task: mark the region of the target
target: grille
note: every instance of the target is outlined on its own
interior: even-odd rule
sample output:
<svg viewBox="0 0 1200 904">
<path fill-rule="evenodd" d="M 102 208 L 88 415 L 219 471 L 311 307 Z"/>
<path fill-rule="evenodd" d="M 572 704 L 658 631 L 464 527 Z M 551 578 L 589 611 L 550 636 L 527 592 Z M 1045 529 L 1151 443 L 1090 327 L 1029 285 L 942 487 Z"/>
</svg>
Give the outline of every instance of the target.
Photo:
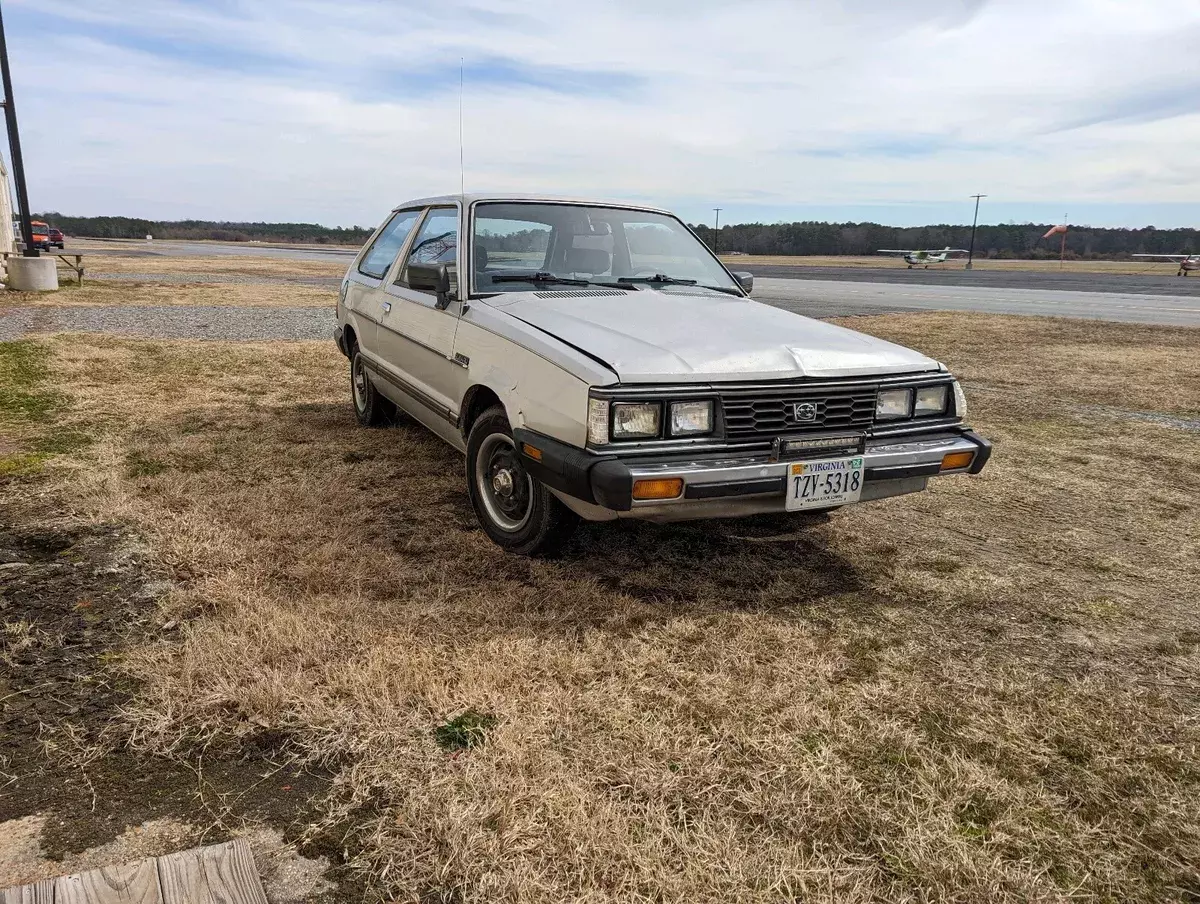
<svg viewBox="0 0 1200 904">
<path fill-rule="evenodd" d="M 832 392 L 828 391 L 788 389 L 766 393 L 762 391 L 724 392 L 722 398 L 726 437 L 732 439 L 745 438 L 820 430 L 867 427 L 873 423 L 876 400 L 875 387 Z M 798 421 L 793 410 L 798 403 L 809 403 L 815 407 L 815 416 L 810 420 Z"/>
<path fill-rule="evenodd" d="M 573 298 L 586 297 L 625 296 L 627 292 L 620 290 L 592 289 L 594 290 L 559 290 L 539 291 L 532 293 L 539 298 Z"/>
</svg>

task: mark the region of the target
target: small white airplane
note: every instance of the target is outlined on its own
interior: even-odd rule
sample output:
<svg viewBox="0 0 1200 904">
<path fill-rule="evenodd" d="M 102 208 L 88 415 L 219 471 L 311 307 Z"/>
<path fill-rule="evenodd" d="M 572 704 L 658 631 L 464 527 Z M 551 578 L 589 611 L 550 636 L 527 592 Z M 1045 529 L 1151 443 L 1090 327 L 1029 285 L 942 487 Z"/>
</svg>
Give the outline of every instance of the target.
<svg viewBox="0 0 1200 904">
<path fill-rule="evenodd" d="M 1188 271 L 1195 270 L 1200 270 L 1200 254 L 1159 254 L 1137 253 L 1132 257 L 1155 259 L 1169 261 L 1178 265 L 1177 276 L 1186 276 Z"/>
<path fill-rule="evenodd" d="M 878 249 L 877 253 L 886 254 L 897 254 L 902 255 L 910 270 L 915 266 L 923 266 L 927 269 L 929 264 L 939 264 L 945 262 L 949 255 L 956 253 L 968 253 L 966 249 L 953 249 L 948 246 L 940 251 L 926 250 L 889 249 Z"/>
</svg>

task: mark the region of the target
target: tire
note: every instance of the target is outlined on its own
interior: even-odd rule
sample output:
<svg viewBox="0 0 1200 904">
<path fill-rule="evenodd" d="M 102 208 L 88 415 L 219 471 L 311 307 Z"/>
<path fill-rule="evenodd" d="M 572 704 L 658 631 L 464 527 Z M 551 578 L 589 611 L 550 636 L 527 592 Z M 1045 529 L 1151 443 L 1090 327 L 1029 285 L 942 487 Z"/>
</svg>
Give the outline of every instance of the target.
<svg viewBox="0 0 1200 904">
<path fill-rule="evenodd" d="M 519 555 L 549 557 L 559 554 L 568 542 L 579 522 L 578 516 L 561 503 L 548 488 L 526 472 L 516 449 L 508 419 L 503 408 L 496 405 L 480 415 L 471 428 L 467 443 L 466 472 L 469 497 L 481 526 L 490 539 L 505 550 Z"/>
<path fill-rule="evenodd" d="M 378 427 L 391 425 L 395 421 L 396 410 L 393 403 L 379 394 L 369 376 L 357 342 L 350 348 L 350 381 L 352 401 L 357 421 L 363 427 Z"/>
</svg>

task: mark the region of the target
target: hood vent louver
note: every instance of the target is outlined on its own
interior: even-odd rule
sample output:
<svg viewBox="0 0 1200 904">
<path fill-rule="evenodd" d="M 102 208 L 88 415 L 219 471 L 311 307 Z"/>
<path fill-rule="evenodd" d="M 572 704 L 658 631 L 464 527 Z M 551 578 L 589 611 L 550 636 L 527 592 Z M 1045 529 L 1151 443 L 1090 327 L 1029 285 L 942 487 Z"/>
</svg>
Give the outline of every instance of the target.
<svg viewBox="0 0 1200 904">
<path fill-rule="evenodd" d="M 538 298 L 570 298 L 591 297 L 624 296 L 628 294 L 626 291 L 617 289 L 585 289 L 583 290 L 559 290 L 537 291 L 531 294 Z"/>
</svg>

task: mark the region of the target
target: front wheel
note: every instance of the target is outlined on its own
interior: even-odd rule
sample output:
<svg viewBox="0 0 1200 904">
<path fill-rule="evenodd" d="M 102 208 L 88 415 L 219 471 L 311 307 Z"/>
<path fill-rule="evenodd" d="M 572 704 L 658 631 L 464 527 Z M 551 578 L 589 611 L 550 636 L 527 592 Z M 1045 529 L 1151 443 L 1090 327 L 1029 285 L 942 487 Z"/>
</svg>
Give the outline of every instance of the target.
<svg viewBox="0 0 1200 904">
<path fill-rule="evenodd" d="M 524 467 L 503 408 L 496 406 L 483 413 L 472 426 L 467 443 L 467 480 L 469 497 L 482 528 L 492 540 L 507 551 L 522 555 L 551 556 L 561 552 L 578 524 L 578 517 L 558 500 L 550 490 L 528 473 Z"/>
</svg>

